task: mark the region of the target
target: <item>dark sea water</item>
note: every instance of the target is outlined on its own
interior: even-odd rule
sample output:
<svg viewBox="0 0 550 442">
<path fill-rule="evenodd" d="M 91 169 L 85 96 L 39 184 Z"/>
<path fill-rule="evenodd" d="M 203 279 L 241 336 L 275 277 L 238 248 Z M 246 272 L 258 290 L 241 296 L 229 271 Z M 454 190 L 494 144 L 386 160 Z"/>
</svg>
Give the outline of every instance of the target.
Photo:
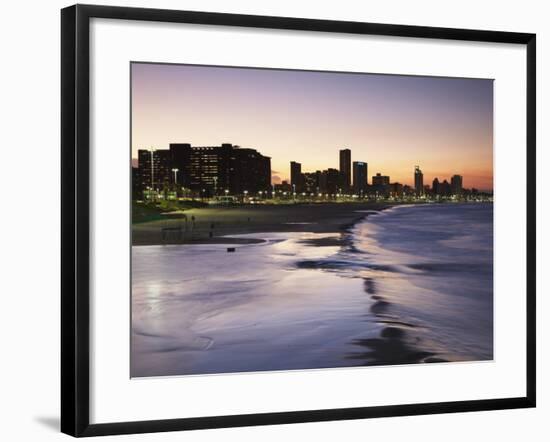
<svg viewBox="0 0 550 442">
<path fill-rule="evenodd" d="M 436 204 L 416 206 L 402 206 L 371 214 L 345 234 L 281 233 L 262 234 L 266 243 L 238 245 L 235 253 L 226 253 L 226 246 L 218 244 L 133 247 L 132 298 L 132 352 L 131 371 L 133 376 L 156 376 L 402 364 L 411 363 L 491 360 L 493 356 L 493 210 L 491 204 Z"/>
<path fill-rule="evenodd" d="M 398 207 L 369 218 L 354 229 L 354 250 L 371 264 L 372 270 L 366 280 L 374 299 L 378 299 L 384 307 L 379 310 L 378 318 L 386 317 L 408 324 L 404 329 L 407 343 L 421 351 L 433 353 L 427 360 L 490 360 L 493 356 L 493 204 L 448 204 Z"/>
</svg>

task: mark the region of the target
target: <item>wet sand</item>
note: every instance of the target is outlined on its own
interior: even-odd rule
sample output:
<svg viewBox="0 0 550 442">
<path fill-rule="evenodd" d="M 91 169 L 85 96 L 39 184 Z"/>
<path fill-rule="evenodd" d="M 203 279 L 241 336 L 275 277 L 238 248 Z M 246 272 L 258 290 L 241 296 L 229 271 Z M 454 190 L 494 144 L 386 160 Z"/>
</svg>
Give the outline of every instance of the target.
<svg viewBox="0 0 550 442">
<path fill-rule="evenodd" d="M 377 323 L 384 326 L 377 338 L 356 339 L 353 343 L 362 349 L 353 353 L 348 358 L 363 360 L 364 365 L 396 365 L 418 363 L 448 362 L 447 360 L 439 357 L 433 352 L 422 350 L 415 345 L 415 339 L 408 335 L 417 327 L 415 324 L 402 321 L 398 317 L 391 314 L 391 303 L 385 298 L 377 294 L 375 282 L 372 278 L 364 278 L 364 291 L 371 299 L 373 303 L 369 310 L 374 316 Z"/>
<path fill-rule="evenodd" d="M 343 247 L 352 248 L 351 237 L 345 233 L 368 215 L 391 207 L 387 204 L 356 204 L 336 203 L 332 204 L 241 206 L 191 209 L 185 212 L 186 218 L 176 217 L 132 225 L 133 245 L 194 244 L 251 244 L 263 242 L 262 232 L 293 232 L 340 233 L 342 235 L 307 239 L 300 241 L 305 245 L 313 247 Z M 377 294 L 374 279 L 364 278 L 364 291 L 370 298 L 370 313 L 378 324 L 382 326 L 379 337 L 353 340 L 353 344 L 358 347 L 358 351 L 349 354 L 348 359 L 362 361 L 361 365 L 390 365 L 426 362 L 447 362 L 433 353 L 421 350 L 415 344 L 408 333 L 417 326 L 401 321 L 391 314 L 391 302 Z M 301 268 L 324 269 L 316 261 L 302 261 L 296 266 Z M 258 237 L 230 237 L 230 235 L 253 234 L 258 232 Z"/>
<path fill-rule="evenodd" d="M 492 354 L 477 346 L 477 335 L 465 333 L 481 321 L 488 317 L 478 300 L 485 292 L 476 293 L 472 300 L 441 285 L 447 281 L 472 282 L 469 275 L 481 265 L 470 261 L 470 248 L 461 256 L 453 249 L 445 249 L 453 258 L 430 254 L 420 262 L 416 254 L 387 251 L 368 241 L 371 230 L 361 230 L 370 224 L 356 222 L 389 206 L 373 204 L 325 204 L 286 206 L 250 206 L 198 209 L 187 212 L 187 230 L 181 239 L 161 238 L 162 227 L 172 229 L 185 222 L 178 218 L 134 225 L 134 237 L 146 244 L 189 244 L 184 247 L 136 247 L 141 271 L 150 273 L 135 284 L 134 311 L 139 319 L 134 325 L 133 376 L 170 375 L 258 371 L 491 360 Z M 432 237 L 439 234 L 441 245 L 452 243 L 447 234 L 428 225 L 425 237 L 416 238 L 414 245 L 419 246 L 433 242 Z M 386 214 L 371 219 L 388 229 L 396 215 Z M 155 312 L 150 311 L 148 284 L 154 287 Z M 205 279 L 203 270 L 215 269 L 217 278 Z M 243 270 L 236 274 L 232 262 L 236 255 Z M 156 288 L 161 283 L 167 287 L 160 299 Z M 223 246 L 215 244 L 236 244 L 229 255 Z M 408 237 L 401 235 L 397 243 L 402 246 Z M 180 273 L 184 261 L 187 274 Z M 461 239 L 462 247 L 470 244 Z M 479 251 L 478 238 L 474 250 Z M 193 229 L 191 216 L 196 217 Z M 186 261 L 189 253 L 194 258 Z M 245 234 L 239 237 L 223 236 Z"/>
<path fill-rule="evenodd" d="M 192 209 L 185 211 L 185 216 L 166 216 L 164 219 L 132 225 L 132 242 L 134 246 L 147 245 L 207 243 L 218 244 L 241 244 L 261 242 L 263 232 L 298 232 L 331 233 L 344 232 L 367 215 L 369 210 L 378 211 L 391 206 L 387 204 L 371 203 L 325 203 L 319 204 L 232 206 Z M 230 238 L 226 236 L 259 233 L 257 238 Z"/>
</svg>

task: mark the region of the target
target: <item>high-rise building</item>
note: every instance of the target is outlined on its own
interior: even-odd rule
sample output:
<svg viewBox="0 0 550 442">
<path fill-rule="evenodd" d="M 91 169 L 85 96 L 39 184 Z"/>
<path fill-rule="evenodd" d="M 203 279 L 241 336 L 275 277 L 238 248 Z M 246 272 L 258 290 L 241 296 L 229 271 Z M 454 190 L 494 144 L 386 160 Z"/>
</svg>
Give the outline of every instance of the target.
<svg viewBox="0 0 550 442">
<path fill-rule="evenodd" d="M 307 173 L 302 174 L 303 178 L 303 192 L 310 193 L 315 193 L 319 192 L 320 184 L 319 182 L 321 173 L 319 170 L 315 172 Z"/>
<path fill-rule="evenodd" d="M 415 166 L 414 174 L 415 192 L 418 197 L 424 193 L 423 174 L 419 167 L 420 166 Z"/>
<path fill-rule="evenodd" d="M 224 178 L 227 165 L 227 157 L 216 146 L 204 146 L 199 147 L 192 147 L 190 156 L 189 179 L 189 188 L 216 195 L 219 189 L 224 190 L 229 188 L 229 184 Z"/>
<path fill-rule="evenodd" d="M 231 156 L 233 149 L 232 144 L 223 144 L 220 146 L 192 146 L 187 143 L 170 143 L 170 150 L 173 166 L 178 169 L 178 183 L 183 186 L 202 193 L 214 195 L 231 189 L 230 176 L 229 172 L 234 165 L 231 164 Z"/>
<path fill-rule="evenodd" d="M 367 188 L 368 172 L 368 164 L 364 162 L 354 161 L 353 164 L 353 188 L 355 193 L 365 193 Z"/>
<path fill-rule="evenodd" d="M 141 182 L 139 171 L 139 168 L 135 167 L 132 167 L 131 178 L 132 176 L 132 197 L 134 200 L 143 198 L 143 188 Z"/>
<path fill-rule="evenodd" d="M 440 194 L 440 184 L 438 179 L 437 177 L 433 179 L 432 186 L 432 192 L 435 196 L 436 195 Z"/>
<path fill-rule="evenodd" d="M 185 187 L 190 188 L 191 176 L 191 157 L 193 150 L 190 144 L 184 143 L 172 143 L 169 147 L 172 159 L 173 166 L 178 169 L 178 185 Z"/>
<path fill-rule="evenodd" d="M 169 150 L 141 149 L 138 152 L 138 171 L 141 190 L 144 190 L 148 188 L 159 191 L 164 190 L 169 186 L 172 180 L 171 163 L 171 158 Z"/>
<path fill-rule="evenodd" d="M 226 193 L 241 194 L 245 189 L 249 192 L 267 191 L 271 189 L 271 169 L 270 158 L 262 155 L 254 149 L 244 149 L 228 143 L 217 146 L 192 146 L 187 143 L 171 143 L 169 150 L 157 150 L 153 152 L 142 150 L 138 151 L 139 176 L 143 189 L 150 187 L 159 190 L 177 179 L 177 184 L 205 195 L 213 195 Z M 178 169 L 176 176 L 172 170 Z M 151 167 L 151 158 L 153 158 L 153 167 Z"/>
<path fill-rule="evenodd" d="M 351 149 L 341 149 L 339 152 L 339 169 L 342 174 L 344 178 L 343 187 L 346 191 L 350 189 L 351 185 Z"/>
<path fill-rule="evenodd" d="M 444 196 L 448 196 L 451 195 L 451 186 L 447 180 L 445 180 L 441 183 L 440 184 L 440 194 Z"/>
<path fill-rule="evenodd" d="M 343 173 L 336 169 L 330 168 L 321 172 L 319 178 L 319 187 L 321 193 L 336 194 L 343 192 L 343 187 L 345 183 L 345 177 Z"/>
<path fill-rule="evenodd" d="M 381 175 L 381 173 L 378 173 L 374 176 L 372 176 L 372 182 L 371 191 L 379 195 L 388 195 L 390 191 L 390 177 L 388 176 Z"/>
<path fill-rule="evenodd" d="M 296 162 L 291 160 L 290 165 L 291 184 L 294 190 L 292 191 L 301 192 L 303 187 L 303 178 L 301 170 L 301 163 Z"/>
<path fill-rule="evenodd" d="M 451 178 L 451 191 L 453 195 L 461 195 L 463 192 L 463 187 L 462 180 L 463 180 L 462 176 L 458 175 L 453 175 Z"/>
<path fill-rule="evenodd" d="M 255 150 L 248 148 L 240 148 L 231 150 L 229 168 L 227 172 L 229 184 L 230 193 L 235 194 L 243 194 L 245 191 L 249 193 L 265 192 L 271 189 L 271 166 L 270 157 L 265 157 Z"/>
</svg>

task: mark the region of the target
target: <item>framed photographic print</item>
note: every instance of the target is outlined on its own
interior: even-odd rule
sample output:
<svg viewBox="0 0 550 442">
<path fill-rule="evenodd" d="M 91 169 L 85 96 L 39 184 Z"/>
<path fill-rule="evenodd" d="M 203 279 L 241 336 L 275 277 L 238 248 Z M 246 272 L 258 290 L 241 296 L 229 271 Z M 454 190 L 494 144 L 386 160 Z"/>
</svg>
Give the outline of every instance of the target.
<svg viewBox="0 0 550 442">
<path fill-rule="evenodd" d="M 73 437 L 530 407 L 535 406 L 535 34 L 197 12 L 76 5 L 62 10 L 62 429 Z"/>
</svg>

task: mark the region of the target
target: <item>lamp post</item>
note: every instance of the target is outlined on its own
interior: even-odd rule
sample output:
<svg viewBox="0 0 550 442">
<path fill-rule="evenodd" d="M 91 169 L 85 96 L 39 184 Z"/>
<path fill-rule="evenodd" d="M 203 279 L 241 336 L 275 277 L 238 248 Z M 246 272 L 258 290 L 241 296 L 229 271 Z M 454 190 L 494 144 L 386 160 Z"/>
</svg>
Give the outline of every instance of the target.
<svg viewBox="0 0 550 442">
<path fill-rule="evenodd" d="M 174 174 L 174 180 L 175 198 L 177 202 L 178 197 L 177 180 L 177 172 L 180 170 L 177 168 L 173 168 L 171 169 Z"/>
<path fill-rule="evenodd" d="M 174 182 L 177 187 L 177 172 L 180 170 L 177 168 L 173 168 L 172 171 L 174 174 Z"/>
</svg>

